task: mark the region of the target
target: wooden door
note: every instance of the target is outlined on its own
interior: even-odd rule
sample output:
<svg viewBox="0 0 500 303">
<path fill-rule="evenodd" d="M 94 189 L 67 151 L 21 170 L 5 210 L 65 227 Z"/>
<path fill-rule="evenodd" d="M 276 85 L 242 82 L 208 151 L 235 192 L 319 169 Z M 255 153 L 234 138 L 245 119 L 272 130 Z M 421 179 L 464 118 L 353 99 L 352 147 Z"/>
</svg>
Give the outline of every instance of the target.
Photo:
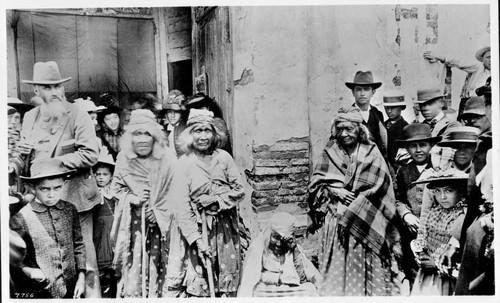
<svg viewBox="0 0 500 303">
<path fill-rule="evenodd" d="M 232 114 L 233 95 L 232 66 L 232 51 L 230 21 L 230 12 L 228 7 L 194 7 L 192 11 L 193 21 L 193 73 L 194 77 L 206 75 L 205 89 L 209 96 L 215 99 L 223 112 L 224 117 L 231 133 L 232 126 L 234 122 L 234 118 Z M 194 84 L 193 92 L 197 92 L 196 82 Z"/>
</svg>

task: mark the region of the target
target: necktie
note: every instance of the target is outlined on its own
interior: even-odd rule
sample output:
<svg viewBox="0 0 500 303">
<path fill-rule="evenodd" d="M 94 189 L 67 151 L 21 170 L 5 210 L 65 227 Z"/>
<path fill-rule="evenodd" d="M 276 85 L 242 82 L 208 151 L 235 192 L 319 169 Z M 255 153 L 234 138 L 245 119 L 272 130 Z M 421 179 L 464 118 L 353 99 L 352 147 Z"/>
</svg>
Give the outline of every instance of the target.
<svg viewBox="0 0 500 303">
<path fill-rule="evenodd" d="M 430 126 L 431 130 L 433 130 L 438 121 L 435 119 L 433 119 L 429 122 L 426 121 L 426 123 Z"/>
</svg>

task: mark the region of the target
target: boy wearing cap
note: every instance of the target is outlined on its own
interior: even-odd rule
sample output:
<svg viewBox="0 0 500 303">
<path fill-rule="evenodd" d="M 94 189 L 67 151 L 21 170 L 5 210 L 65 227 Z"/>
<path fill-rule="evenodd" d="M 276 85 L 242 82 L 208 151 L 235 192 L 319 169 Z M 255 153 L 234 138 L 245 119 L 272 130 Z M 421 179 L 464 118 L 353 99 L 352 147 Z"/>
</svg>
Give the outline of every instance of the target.
<svg viewBox="0 0 500 303">
<path fill-rule="evenodd" d="M 20 293 L 14 295 L 20 298 L 79 298 L 84 294 L 85 288 L 86 256 L 77 210 L 73 204 L 60 199 L 65 185 L 67 175 L 75 171 L 66 169 L 61 160 L 54 158 L 34 160 L 31 169 L 31 177 L 22 177 L 27 183 L 35 198 L 15 215 L 10 220 L 10 228 L 19 234 L 27 244 L 26 256 L 22 266 L 23 272 L 32 280 L 16 290 Z"/>
<path fill-rule="evenodd" d="M 421 203 L 424 186 L 412 184 L 423 174 L 423 172 L 432 168 L 430 156 L 430 151 L 435 143 L 439 141 L 441 137 L 432 137 L 430 128 L 427 124 L 414 123 L 403 128 L 403 138 L 396 141 L 400 146 L 405 147 L 411 158 L 410 162 L 401 166 L 397 172 L 394 186 L 397 209 L 397 213 L 403 224 L 400 228 L 401 239 L 401 243 L 403 254 L 401 265 L 408 281 L 412 286 L 418 270 L 418 265 L 415 261 L 410 246 L 411 240 L 415 239 L 420 222 Z"/>
<path fill-rule="evenodd" d="M 403 135 L 403 128 L 409 124 L 401 115 L 402 111 L 406 108 L 406 104 L 404 98 L 404 94 L 401 92 L 393 91 L 385 92 L 383 98 L 383 103 L 377 105 L 383 105 L 388 118 L 384 123 L 387 130 L 388 142 L 388 162 L 396 172 L 399 166 L 396 162 L 396 158 L 399 148 L 395 141 L 401 139 Z"/>
</svg>

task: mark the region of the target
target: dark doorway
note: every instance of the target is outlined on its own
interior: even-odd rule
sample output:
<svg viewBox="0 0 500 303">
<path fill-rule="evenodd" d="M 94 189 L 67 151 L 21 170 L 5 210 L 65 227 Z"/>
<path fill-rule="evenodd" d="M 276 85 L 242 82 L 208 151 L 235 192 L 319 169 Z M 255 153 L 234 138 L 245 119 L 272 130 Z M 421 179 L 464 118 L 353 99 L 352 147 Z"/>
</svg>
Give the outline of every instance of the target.
<svg viewBox="0 0 500 303">
<path fill-rule="evenodd" d="M 168 86 L 170 90 L 176 89 L 182 91 L 186 96 L 190 96 L 193 92 L 192 89 L 193 85 L 192 80 L 192 60 L 181 60 L 183 61 L 171 62 L 168 63 L 168 77 L 169 81 Z"/>
</svg>

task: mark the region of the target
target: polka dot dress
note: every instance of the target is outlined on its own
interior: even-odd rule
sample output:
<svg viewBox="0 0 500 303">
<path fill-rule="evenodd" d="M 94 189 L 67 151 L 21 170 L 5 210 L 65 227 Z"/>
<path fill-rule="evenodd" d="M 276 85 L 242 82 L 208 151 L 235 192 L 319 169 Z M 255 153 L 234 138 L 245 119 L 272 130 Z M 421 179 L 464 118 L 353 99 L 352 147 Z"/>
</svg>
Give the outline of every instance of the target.
<svg viewBox="0 0 500 303">
<path fill-rule="evenodd" d="M 389 265 L 384 265 L 379 257 L 366 249 L 360 244 L 356 242 L 354 238 L 350 237 L 347 244 L 347 248 L 342 247 L 339 242 L 337 231 L 337 218 L 329 213 L 325 219 L 325 224 L 322 231 L 321 242 L 323 251 L 321 251 L 319 258 L 319 269 L 324 279 L 323 284 L 319 291 L 321 296 L 385 296 L 394 295 L 394 286 L 391 280 L 391 273 Z"/>
</svg>

